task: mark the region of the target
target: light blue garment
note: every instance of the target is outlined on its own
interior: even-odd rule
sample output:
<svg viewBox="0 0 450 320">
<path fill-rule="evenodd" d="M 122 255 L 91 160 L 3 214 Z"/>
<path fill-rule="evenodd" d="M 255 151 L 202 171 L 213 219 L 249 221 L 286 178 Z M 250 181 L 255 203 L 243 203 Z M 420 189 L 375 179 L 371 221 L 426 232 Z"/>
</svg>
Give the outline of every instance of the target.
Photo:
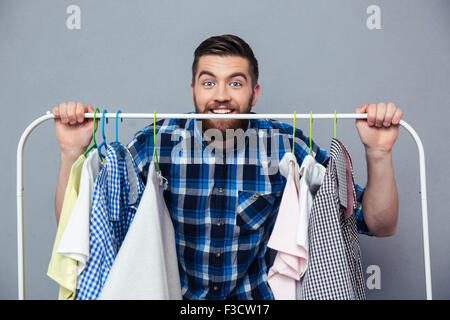
<svg viewBox="0 0 450 320">
<path fill-rule="evenodd" d="M 93 300 L 97 299 L 106 280 L 115 258 L 126 235 L 128 229 L 133 219 L 144 189 L 144 185 L 138 174 L 133 160 L 128 150 L 119 143 L 119 151 L 115 151 L 117 143 L 108 144 L 104 165 L 95 182 L 89 231 L 90 247 L 90 255 L 85 268 L 79 277 L 78 287 L 76 296 L 76 300 Z"/>
</svg>

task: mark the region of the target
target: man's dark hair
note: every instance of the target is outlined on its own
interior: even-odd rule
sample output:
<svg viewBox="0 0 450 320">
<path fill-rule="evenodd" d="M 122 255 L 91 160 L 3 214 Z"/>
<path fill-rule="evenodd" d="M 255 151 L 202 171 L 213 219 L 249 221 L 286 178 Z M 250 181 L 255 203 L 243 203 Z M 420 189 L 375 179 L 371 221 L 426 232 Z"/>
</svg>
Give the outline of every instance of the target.
<svg viewBox="0 0 450 320">
<path fill-rule="evenodd" d="M 194 60 L 192 66 L 192 83 L 194 84 L 199 60 L 201 56 L 208 55 L 231 56 L 238 56 L 247 59 L 249 62 L 249 72 L 252 79 L 252 85 L 254 88 L 257 83 L 259 74 L 258 63 L 250 46 L 242 39 L 234 35 L 226 34 L 228 35 L 213 36 L 203 41 L 197 48 L 194 53 Z"/>
</svg>

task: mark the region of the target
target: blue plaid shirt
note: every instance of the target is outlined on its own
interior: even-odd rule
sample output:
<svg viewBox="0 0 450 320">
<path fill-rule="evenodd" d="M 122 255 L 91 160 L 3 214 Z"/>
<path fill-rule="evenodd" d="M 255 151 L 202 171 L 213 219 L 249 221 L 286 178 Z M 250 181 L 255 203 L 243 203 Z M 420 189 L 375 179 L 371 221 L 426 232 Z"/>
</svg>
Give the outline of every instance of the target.
<svg viewBox="0 0 450 320">
<path fill-rule="evenodd" d="M 160 120 L 156 124 L 156 143 L 162 175 L 168 179 L 168 189 L 163 193 L 174 225 L 182 291 L 184 299 L 274 299 L 267 282 L 267 272 L 273 262 L 274 253 L 267 244 L 278 210 L 286 180 L 279 172 L 278 165 L 285 153 L 292 150 L 292 126 L 272 120 L 249 120 L 247 130 L 237 140 L 236 146 L 228 150 L 212 148 L 203 139 L 200 120 Z M 154 142 L 153 123 L 137 133 L 128 146 L 144 182 L 152 159 Z M 295 155 L 300 166 L 309 149 L 309 141 L 298 128 L 295 133 Z M 368 233 L 361 210 L 362 188 L 356 185 L 358 208 L 355 212 L 360 233 Z M 312 142 L 312 154 L 319 163 L 326 165 L 328 158 L 325 151 Z"/>
<path fill-rule="evenodd" d="M 80 275 L 76 295 L 76 300 L 93 300 L 97 299 L 106 280 L 117 253 L 125 237 L 134 216 L 144 188 L 142 181 L 139 176 L 131 156 L 127 148 L 120 146 L 119 151 L 115 150 L 117 144 L 106 145 L 107 151 L 103 166 L 95 182 L 90 221 L 90 242 L 89 247 L 90 255 L 85 268 Z"/>
</svg>

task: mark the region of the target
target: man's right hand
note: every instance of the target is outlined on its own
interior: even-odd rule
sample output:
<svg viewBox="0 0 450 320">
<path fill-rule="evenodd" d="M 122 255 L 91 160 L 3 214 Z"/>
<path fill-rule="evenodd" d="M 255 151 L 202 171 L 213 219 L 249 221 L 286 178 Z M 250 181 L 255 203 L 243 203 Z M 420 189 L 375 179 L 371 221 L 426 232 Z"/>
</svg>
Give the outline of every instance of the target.
<svg viewBox="0 0 450 320">
<path fill-rule="evenodd" d="M 93 113 L 94 109 L 89 104 L 85 105 L 81 103 L 70 102 L 66 103 L 62 102 L 59 106 L 55 106 L 51 111 L 55 116 L 55 123 L 56 137 L 61 149 L 61 159 L 57 185 L 55 196 L 55 214 L 57 223 L 59 223 L 59 219 L 61 212 L 66 188 L 72 165 L 78 159 L 80 155 L 84 153 L 91 141 L 93 134 L 93 119 L 85 119 L 85 112 Z"/>
<path fill-rule="evenodd" d="M 92 140 L 93 132 L 93 123 L 92 119 L 85 119 L 85 113 L 93 113 L 94 110 L 90 104 L 85 105 L 81 102 L 69 102 L 67 103 L 63 102 L 56 106 L 52 109 L 52 113 L 56 116 L 55 123 L 56 137 L 61 149 L 61 153 L 62 157 L 69 158 L 73 160 L 77 159 L 87 148 Z"/>
</svg>

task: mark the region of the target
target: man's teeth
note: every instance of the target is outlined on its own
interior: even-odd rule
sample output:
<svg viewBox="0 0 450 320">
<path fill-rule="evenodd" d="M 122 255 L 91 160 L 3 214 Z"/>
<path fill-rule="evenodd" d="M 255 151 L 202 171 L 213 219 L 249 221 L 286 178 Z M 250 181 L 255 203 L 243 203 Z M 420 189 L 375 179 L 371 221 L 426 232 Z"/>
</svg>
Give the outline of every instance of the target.
<svg viewBox="0 0 450 320">
<path fill-rule="evenodd" d="M 232 112 L 231 110 L 227 109 L 216 109 L 211 111 L 214 113 L 219 114 L 226 114 Z"/>
</svg>

